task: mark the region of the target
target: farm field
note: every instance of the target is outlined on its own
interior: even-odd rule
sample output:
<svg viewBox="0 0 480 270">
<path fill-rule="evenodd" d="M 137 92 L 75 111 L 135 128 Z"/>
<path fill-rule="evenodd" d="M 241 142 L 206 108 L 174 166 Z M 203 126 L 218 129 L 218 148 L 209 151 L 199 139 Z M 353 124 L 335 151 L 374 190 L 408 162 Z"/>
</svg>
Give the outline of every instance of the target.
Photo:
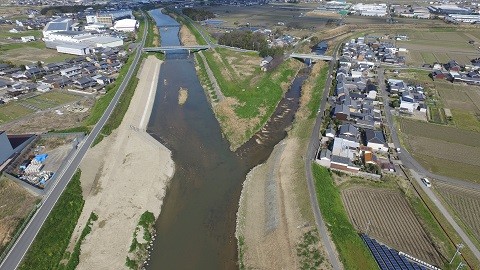
<svg viewBox="0 0 480 270">
<path fill-rule="evenodd" d="M 476 239 L 478 244 L 480 240 L 480 192 L 472 190 L 468 190 L 461 188 L 456 187 L 446 184 L 440 182 L 436 184 L 436 190 L 440 193 L 443 198 L 451 207 L 454 211 L 456 215 L 465 225 L 471 233 Z"/>
<path fill-rule="evenodd" d="M 32 41 L 34 42 L 22 43 L 0 43 L 0 60 L 4 61 L 8 61 L 12 62 L 16 64 L 29 64 L 36 63 L 40 61 L 47 63 L 58 61 L 62 61 L 69 58 L 72 58 L 72 55 L 58 53 L 56 50 L 46 48 L 44 43 L 41 41 Z"/>
<path fill-rule="evenodd" d="M 31 194 L 22 187 L 10 180 L 2 176 L 0 178 L 0 255 L 8 243 L 15 232 L 15 230 L 27 216 L 33 208 L 36 202 L 37 198 Z"/>
<path fill-rule="evenodd" d="M 28 108 L 24 107 L 18 103 L 10 103 L 8 104 L 0 105 L 0 124 L 3 124 L 17 119 L 25 116 L 34 112 L 33 110 Z"/>
<path fill-rule="evenodd" d="M 399 118 L 399 125 L 404 145 L 408 150 L 424 167 L 433 172 L 447 176 L 471 181 L 480 183 L 480 142 L 478 139 L 480 135 L 478 132 L 464 130 L 450 126 L 446 126 L 411 120 L 403 118 Z"/>
<path fill-rule="evenodd" d="M 406 48 L 410 51 L 407 55 L 407 63 L 416 66 L 420 66 L 426 63 L 431 65 L 435 62 L 445 63 L 453 59 L 462 64 L 470 64 L 471 59 L 478 57 L 477 47 L 480 40 L 476 37 L 478 30 L 470 29 L 457 30 L 454 28 L 424 28 L 420 29 L 412 29 L 390 30 L 397 34 L 405 34 L 409 37 L 409 41 L 396 41 L 396 46 Z M 478 44 L 469 44 L 470 40 L 474 41 Z"/>
<path fill-rule="evenodd" d="M 342 198 L 350 220 L 354 227 L 359 231 L 365 232 L 370 236 L 396 249 L 407 253 L 420 259 L 435 265 L 440 266 L 444 264 L 442 257 L 435 248 L 433 243 L 410 207 L 407 201 L 399 191 L 395 190 L 361 187 L 357 186 L 342 190 Z"/>
</svg>

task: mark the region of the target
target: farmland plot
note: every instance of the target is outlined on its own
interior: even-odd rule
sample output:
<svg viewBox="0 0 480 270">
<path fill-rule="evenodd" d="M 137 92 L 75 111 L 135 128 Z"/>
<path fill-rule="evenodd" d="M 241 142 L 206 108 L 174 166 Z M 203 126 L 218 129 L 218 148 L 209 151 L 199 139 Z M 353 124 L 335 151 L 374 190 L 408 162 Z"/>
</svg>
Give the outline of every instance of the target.
<svg viewBox="0 0 480 270">
<path fill-rule="evenodd" d="M 438 125 L 424 122 L 417 121 L 401 118 L 400 121 L 400 125 L 401 131 L 411 138 L 419 136 L 422 137 L 454 143 L 477 147 L 480 147 L 480 140 L 478 140 L 480 134 L 476 132 L 464 130 L 449 126 Z"/>
<path fill-rule="evenodd" d="M 439 182 L 436 186 L 441 195 L 453 209 L 462 222 L 466 225 L 476 239 L 480 242 L 480 192 L 456 187 L 446 184 Z"/>
<path fill-rule="evenodd" d="M 351 222 L 358 231 L 364 232 L 368 229 L 367 234 L 392 247 L 428 262 L 437 265 L 443 265 L 442 256 L 435 248 L 433 242 L 426 232 L 410 207 L 407 201 L 399 191 L 393 190 L 380 189 L 360 187 L 352 187 L 342 191 L 342 198 Z"/>
<path fill-rule="evenodd" d="M 409 139 L 409 143 L 411 147 L 415 151 L 431 157 L 440 157 L 448 160 L 460 162 L 474 166 L 479 166 L 479 172 L 480 170 L 480 147 L 472 147 L 456 143 L 451 143 L 434 139 L 422 137 L 417 136 Z"/>
</svg>

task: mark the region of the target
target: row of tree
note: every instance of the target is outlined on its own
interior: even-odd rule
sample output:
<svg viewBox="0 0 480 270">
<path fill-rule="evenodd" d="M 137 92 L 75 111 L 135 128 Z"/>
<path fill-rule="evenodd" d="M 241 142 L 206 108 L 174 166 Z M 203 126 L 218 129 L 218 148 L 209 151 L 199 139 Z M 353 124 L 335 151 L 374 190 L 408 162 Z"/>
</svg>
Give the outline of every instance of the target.
<svg viewBox="0 0 480 270">
<path fill-rule="evenodd" d="M 259 52 L 262 57 L 269 56 L 267 55 L 274 56 L 283 55 L 284 51 L 283 48 L 277 47 L 270 48 L 267 41 L 266 36 L 260 33 L 255 33 L 251 31 L 236 30 L 228 33 L 224 33 L 218 37 L 218 43 L 223 45 L 245 49 L 250 50 L 255 50 Z"/>
<path fill-rule="evenodd" d="M 209 19 L 216 17 L 215 16 L 213 12 L 201 9 L 188 8 L 184 8 L 183 10 L 182 8 L 182 13 L 187 16 L 191 19 L 195 21 L 201 21 Z"/>
</svg>

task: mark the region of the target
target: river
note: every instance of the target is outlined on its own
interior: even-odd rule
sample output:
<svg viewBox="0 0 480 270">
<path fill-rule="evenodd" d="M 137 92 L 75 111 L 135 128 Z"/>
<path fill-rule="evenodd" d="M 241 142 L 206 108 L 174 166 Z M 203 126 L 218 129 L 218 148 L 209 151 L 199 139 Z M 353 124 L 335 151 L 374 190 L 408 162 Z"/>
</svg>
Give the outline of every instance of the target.
<svg viewBox="0 0 480 270">
<path fill-rule="evenodd" d="M 301 85 L 306 77 L 304 74 L 297 77 L 267 124 L 268 137 L 257 134 L 249 141 L 235 152 L 230 151 L 228 141 L 223 137 L 218 123 L 196 74 L 193 56 L 186 53 L 168 53 L 160 71 L 158 87 L 151 116 L 147 130 L 151 135 L 171 150 L 176 170 L 166 194 L 160 215 L 156 224 L 157 234 L 148 269 L 238 269 L 237 260 L 237 246 L 234 234 L 239 199 L 243 182 L 249 170 L 267 159 L 275 145 L 286 136 L 286 129 L 291 123 L 298 106 Z M 179 25 L 175 20 L 157 10 L 149 12 L 155 20 L 160 31 L 162 46 L 180 45 L 178 36 L 179 27 L 162 27 L 162 25 Z M 178 103 L 178 92 L 181 87 L 188 90 L 188 99 L 181 107 Z"/>
</svg>

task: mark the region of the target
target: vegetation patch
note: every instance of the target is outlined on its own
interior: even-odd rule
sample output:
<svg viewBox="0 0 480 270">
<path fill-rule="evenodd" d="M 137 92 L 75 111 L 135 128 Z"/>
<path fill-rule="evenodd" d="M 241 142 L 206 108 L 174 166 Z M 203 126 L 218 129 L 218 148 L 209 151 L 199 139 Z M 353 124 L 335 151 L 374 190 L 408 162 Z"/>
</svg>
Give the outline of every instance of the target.
<svg viewBox="0 0 480 270">
<path fill-rule="evenodd" d="M 69 255 L 67 251 L 65 255 L 67 258 L 68 256 L 68 260 L 66 264 L 60 263 L 60 264 L 58 268 L 60 270 L 75 270 L 78 265 L 80 261 L 81 245 L 86 236 L 91 232 L 93 223 L 94 222 L 98 220 L 98 216 L 93 212 L 92 211 L 86 225 L 82 231 L 80 237 L 76 243 L 73 252 Z"/>
<path fill-rule="evenodd" d="M 313 168 L 312 167 L 315 180 L 317 197 L 323 217 L 331 234 L 332 239 L 337 249 L 341 261 L 346 269 L 379 269 L 371 254 L 349 221 L 338 190 L 334 184 L 330 173 L 328 169 L 314 163 Z"/>
<path fill-rule="evenodd" d="M 155 219 L 154 214 L 146 210 L 141 216 L 133 234 L 133 238 L 126 261 L 125 265 L 130 269 L 141 269 L 148 258 L 148 250 L 151 244 L 155 237 Z"/>
<path fill-rule="evenodd" d="M 24 258 L 22 263 L 19 268 L 21 270 L 27 270 L 34 269 L 43 270 L 58 269 L 64 253 L 69 243 L 71 237 L 83 208 L 84 202 L 80 180 L 81 171 L 79 169 L 74 175 L 50 213 Z"/>
<path fill-rule="evenodd" d="M 301 67 L 301 63 L 290 60 L 286 61 L 279 65 L 276 69 L 265 72 L 260 71 L 259 65 L 260 59 L 257 54 L 235 52 L 225 49 L 218 49 L 213 52 L 209 51 L 204 52 L 208 65 L 212 71 L 222 92 L 226 98 L 215 107 L 215 112 L 222 128 L 223 132 L 231 144 L 231 149 L 236 149 L 246 141 L 266 123 L 289 86 L 290 82 Z"/>
<path fill-rule="evenodd" d="M 300 242 L 296 248 L 297 255 L 300 259 L 300 269 L 305 270 L 310 270 L 319 269 L 320 265 L 321 265 L 325 258 L 321 254 L 318 247 L 319 243 L 319 237 L 318 233 L 315 229 L 304 233 Z"/>
</svg>

